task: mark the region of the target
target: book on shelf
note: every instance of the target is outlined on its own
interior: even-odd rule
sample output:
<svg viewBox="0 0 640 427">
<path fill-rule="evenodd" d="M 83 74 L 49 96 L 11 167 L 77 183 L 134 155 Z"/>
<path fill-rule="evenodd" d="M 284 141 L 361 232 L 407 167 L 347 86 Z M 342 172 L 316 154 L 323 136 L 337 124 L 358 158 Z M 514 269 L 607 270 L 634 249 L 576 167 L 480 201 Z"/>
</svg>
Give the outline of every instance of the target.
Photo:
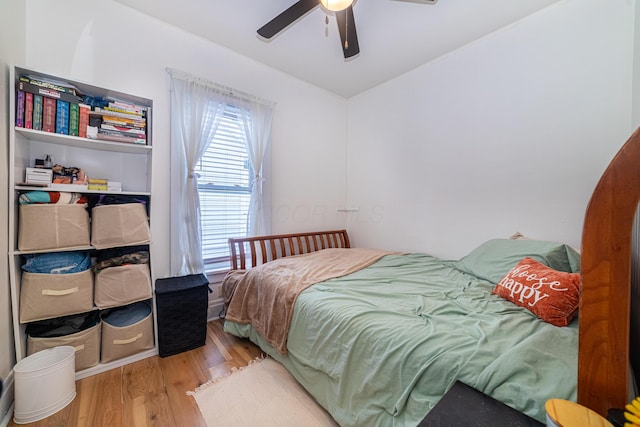
<svg viewBox="0 0 640 427">
<path fill-rule="evenodd" d="M 88 184 L 100 184 L 107 185 L 108 183 L 108 179 L 104 178 L 88 178 L 87 181 Z"/>
<path fill-rule="evenodd" d="M 26 75 L 22 75 L 19 77 L 19 81 L 30 84 L 36 86 L 50 89 L 55 90 L 59 92 L 71 94 L 75 96 L 80 95 L 79 90 L 68 83 L 64 82 L 60 82 L 53 80 L 41 77 L 37 77 Z"/>
<path fill-rule="evenodd" d="M 133 136 L 141 138 L 146 138 L 146 133 L 143 129 L 133 127 L 121 126 L 112 125 L 107 123 L 100 124 L 101 129 L 108 131 L 119 132 L 127 136 Z"/>
<path fill-rule="evenodd" d="M 35 94 L 29 93 L 25 93 L 25 108 L 24 127 L 28 129 L 33 129 L 33 95 Z"/>
<path fill-rule="evenodd" d="M 43 97 L 43 111 L 42 130 L 48 132 L 55 132 L 56 116 L 56 99 L 48 97 Z"/>
<path fill-rule="evenodd" d="M 120 101 L 112 101 L 108 103 L 108 107 L 112 108 L 116 110 L 120 110 L 134 113 L 142 115 L 146 113 L 146 108 L 142 106 L 131 103 Z"/>
<path fill-rule="evenodd" d="M 141 118 L 143 118 L 143 112 L 139 112 L 122 108 L 106 106 L 102 108 L 109 112 L 113 112 L 117 113 L 130 115 L 135 116 Z"/>
<path fill-rule="evenodd" d="M 89 124 L 89 116 L 90 106 L 86 104 L 79 104 L 79 115 L 78 136 L 80 137 L 87 138 L 87 127 Z"/>
<path fill-rule="evenodd" d="M 16 99 L 15 126 L 20 127 L 24 127 L 25 102 L 25 92 L 22 90 L 17 90 Z"/>
<path fill-rule="evenodd" d="M 143 123 L 116 118 L 105 117 L 96 122 L 98 127 L 103 124 L 105 124 L 117 127 L 134 129 L 146 133 L 146 125 Z"/>
<path fill-rule="evenodd" d="M 116 142 L 131 143 L 135 144 L 146 145 L 146 139 L 143 139 L 118 135 L 112 135 L 98 132 L 96 136 L 97 139 L 102 140 Z"/>
<path fill-rule="evenodd" d="M 77 103 L 82 101 L 82 97 L 68 93 L 62 92 L 56 90 L 51 88 L 38 86 L 22 81 L 18 81 L 17 86 L 18 90 L 22 90 L 26 92 L 37 94 L 50 97 L 68 102 L 75 102 Z"/>
<path fill-rule="evenodd" d="M 109 116 L 111 118 L 115 118 L 126 119 L 143 123 L 146 123 L 146 118 L 135 114 L 123 112 L 113 111 L 98 107 L 95 107 L 93 113 L 94 114 L 105 116 Z"/>
<path fill-rule="evenodd" d="M 87 188 L 88 190 L 107 191 L 108 189 L 108 188 L 107 184 L 94 184 L 88 183 Z"/>
<path fill-rule="evenodd" d="M 128 133 L 117 131 L 108 130 L 100 128 L 99 127 L 98 132 L 99 134 L 115 136 L 122 136 L 130 138 L 133 138 L 137 140 L 142 140 L 146 142 L 146 135 L 141 136 L 139 135 Z"/>
<path fill-rule="evenodd" d="M 33 130 L 42 130 L 43 110 L 43 99 L 42 95 L 33 94 Z"/>
<path fill-rule="evenodd" d="M 75 103 L 69 103 L 69 136 L 79 136 L 79 104 Z"/>
<path fill-rule="evenodd" d="M 55 132 L 59 134 L 69 134 L 69 102 L 63 101 L 58 99 L 56 102 L 56 121 Z"/>
<path fill-rule="evenodd" d="M 116 181 L 108 180 L 107 186 L 109 191 L 122 191 L 122 184 L 120 181 Z"/>
</svg>

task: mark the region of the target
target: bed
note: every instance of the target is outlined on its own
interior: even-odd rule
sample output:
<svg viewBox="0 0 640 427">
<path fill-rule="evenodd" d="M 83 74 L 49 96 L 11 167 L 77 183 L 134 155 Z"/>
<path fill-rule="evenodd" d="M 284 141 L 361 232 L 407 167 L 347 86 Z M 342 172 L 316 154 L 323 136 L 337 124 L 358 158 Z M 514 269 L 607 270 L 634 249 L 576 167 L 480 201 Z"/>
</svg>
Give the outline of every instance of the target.
<svg viewBox="0 0 640 427">
<path fill-rule="evenodd" d="M 630 323 L 631 301 L 631 273 L 632 229 L 640 194 L 640 135 L 637 130 L 614 158 L 595 189 L 585 215 L 581 253 L 561 243 L 521 239 L 491 239 L 459 260 L 442 260 L 427 254 L 404 253 L 352 248 L 346 230 L 266 236 L 230 240 L 232 267 L 223 284 L 227 307 L 225 331 L 250 339 L 286 368 L 342 426 L 416 426 L 457 379 L 472 386 L 544 423 L 544 402 L 551 397 L 576 401 L 602 414 L 629 401 L 631 377 L 629 344 L 631 331 L 638 328 Z"/>
</svg>

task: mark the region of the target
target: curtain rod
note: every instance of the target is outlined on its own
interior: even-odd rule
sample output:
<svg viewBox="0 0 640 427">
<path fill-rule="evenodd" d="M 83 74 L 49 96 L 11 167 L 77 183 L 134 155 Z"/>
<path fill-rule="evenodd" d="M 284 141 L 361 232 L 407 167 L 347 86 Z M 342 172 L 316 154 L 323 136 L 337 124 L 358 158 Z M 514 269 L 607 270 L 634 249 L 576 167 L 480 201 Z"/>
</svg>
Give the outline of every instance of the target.
<svg viewBox="0 0 640 427">
<path fill-rule="evenodd" d="M 173 77 L 179 78 L 183 80 L 195 82 L 216 90 L 222 94 L 237 99 L 250 102 L 255 102 L 271 108 L 273 108 L 276 103 L 227 86 L 213 82 L 207 79 L 193 75 L 187 72 L 168 67 L 165 70 Z"/>
</svg>

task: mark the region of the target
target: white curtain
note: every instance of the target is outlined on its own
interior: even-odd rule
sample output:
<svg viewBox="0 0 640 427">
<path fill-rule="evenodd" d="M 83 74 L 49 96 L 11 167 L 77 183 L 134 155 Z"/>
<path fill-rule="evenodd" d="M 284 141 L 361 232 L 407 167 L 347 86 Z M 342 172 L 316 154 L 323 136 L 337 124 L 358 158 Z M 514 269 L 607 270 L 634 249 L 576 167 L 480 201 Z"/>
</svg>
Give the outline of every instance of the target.
<svg viewBox="0 0 640 427">
<path fill-rule="evenodd" d="M 207 84 L 175 70 L 168 70 L 171 78 L 171 121 L 172 167 L 173 189 L 171 198 L 172 208 L 172 226 L 171 265 L 172 275 L 181 275 L 205 273 L 202 255 L 202 244 L 200 222 L 200 202 L 198 192 L 198 176 L 194 169 L 211 142 L 220 121 L 221 114 L 227 106 L 226 102 Z"/>
<path fill-rule="evenodd" d="M 266 223 L 265 218 L 262 184 L 264 180 L 262 173 L 263 160 L 267 148 L 270 141 L 273 106 L 254 102 L 243 101 L 240 105 L 241 115 L 245 131 L 246 139 L 246 145 L 254 176 L 252 180 L 252 189 L 248 217 L 247 232 L 249 236 L 254 236 L 267 234 L 269 230 Z"/>
<path fill-rule="evenodd" d="M 171 193 L 171 275 L 182 275 L 204 273 L 205 269 L 202 257 L 202 241 L 200 223 L 200 203 L 198 191 L 198 175 L 195 171 L 196 166 L 212 141 L 223 114 L 228 105 L 233 105 L 241 110 L 247 141 L 247 147 L 251 164 L 255 174 L 252 183 L 252 192 L 247 230 L 249 236 L 265 231 L 262 191 L 262 165 L 264 154 L 269 142 L 273 104 L 216 84 L 175 69 L 167 69 L 171 82 L 171 176 L 172 180 Z"/>
</svg>

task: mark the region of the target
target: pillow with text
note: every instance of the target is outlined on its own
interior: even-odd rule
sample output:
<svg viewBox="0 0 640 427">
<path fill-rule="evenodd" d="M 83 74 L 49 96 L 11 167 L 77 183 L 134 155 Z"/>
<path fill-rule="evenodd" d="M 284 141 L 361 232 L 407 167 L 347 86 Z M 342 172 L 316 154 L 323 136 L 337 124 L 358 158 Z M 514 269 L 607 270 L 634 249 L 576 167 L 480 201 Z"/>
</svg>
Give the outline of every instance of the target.
<svg viewBox="0 0 640 427">
<path fill-rule="evenodd" d="M 529 257 L 525 257 L 503 277 L 495 287 L 493 293 L 519 306 L 529 310 L 541 319 L 556 326 L 567 326 L 576 315 L 578 310 L 580 283 L 580 274 L 557 271 Z"/>
</svg>

